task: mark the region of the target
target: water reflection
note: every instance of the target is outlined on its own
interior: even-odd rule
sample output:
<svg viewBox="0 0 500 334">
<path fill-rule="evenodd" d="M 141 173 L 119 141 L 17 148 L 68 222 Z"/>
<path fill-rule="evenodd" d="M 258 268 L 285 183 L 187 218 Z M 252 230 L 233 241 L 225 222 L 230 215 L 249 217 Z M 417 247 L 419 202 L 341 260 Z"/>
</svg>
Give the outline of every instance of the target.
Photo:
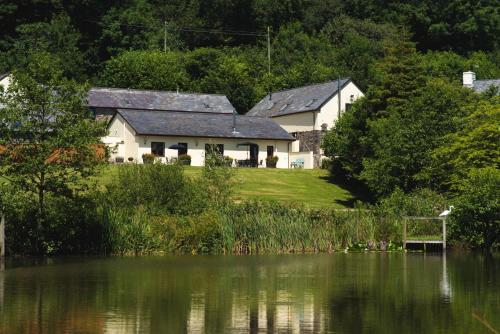
<svg viewBox="0 0 500 334">
<path fill-rule="evenodd" d="M 446 259 L 447 259 L 447 255 L 445 252 L 442 256 L 442 278 L 440 284 L 441 291 L 444 301 L 449 302 L 451 302 L 452 294 L 451 286 L 449 281 L 447 264 Z"/>
<path fill-rule="evenodd" d="M 0 333 L 162 333 L 369 333 L 438 332 L 468 333 L 484 331 L 483 325 L 471 316 L 475 309 L 484 316 L 494 328 L 500 328 L 500 319 L 496 316 L 500 311 L 500 262 L 498 258 L 485 261 L 480 257 L 413 254 L 334 254 L 244 257 L 186 257 L 89 259 L 54 262 L 50 265 L 11 267 L 0 273 Z"/>
</svg>

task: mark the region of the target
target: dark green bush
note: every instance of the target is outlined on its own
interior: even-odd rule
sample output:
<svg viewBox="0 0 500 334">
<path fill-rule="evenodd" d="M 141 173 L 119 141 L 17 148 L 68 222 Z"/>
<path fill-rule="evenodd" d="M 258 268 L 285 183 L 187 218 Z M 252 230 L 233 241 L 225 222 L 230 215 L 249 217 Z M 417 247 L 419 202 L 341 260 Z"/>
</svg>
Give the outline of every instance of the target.
<svg viewBox="0 0 500 334">
<path fill-rule="evenodd" d="M 266 167 L 271 168 L 276 168 L 277 163 L 279 159 L 279 157 L 277 156 L 273 156 L 271 157 L 267 157 L 266 160 Z"/>
<path fill-rule="evenodd" d="M 150 164 L 154 163 L 156 157 L 155 156 L 155 155 L 148 153 L 146 153 L 142 155 L 142 159 L 144 164 Z"/>
<path fill-rule="evenodd" d="M 136 164 L 132 165 L 124 165 L 119 168 L 116 176 L 107 187 L 103 195 L 103 201 L 108 202 L 111 207 L 127 207 L 129 208 L 139 206 L 146 207 L 151 212 L 171 214 L 196 214 L 202 211 L 207 206 L 208 194 L 199 189 L 199 183 L 185 175 L 182 165 L 176 164 L 149 164 L 141 165 Z"/>
<path fill-rule="evenodd" d="M 471 247 L 489 250 L 493 248 L 500 247 L 500 207 L 499 203 L 500 195 L 500 170 L 493 168 L 473 170 L 460 188 L 461 195 L 454 202 L 454 206 L 450 218 L 450 231 L 452 239 L 464 242 Z"/>
<path fill-rule="evenodd" d="M 190 165 L 191 163 L 191 156 L 187 154 L 183 154 L 178 157 L 179 164 L 180 163 L 182 165 Z"/>
</svg>

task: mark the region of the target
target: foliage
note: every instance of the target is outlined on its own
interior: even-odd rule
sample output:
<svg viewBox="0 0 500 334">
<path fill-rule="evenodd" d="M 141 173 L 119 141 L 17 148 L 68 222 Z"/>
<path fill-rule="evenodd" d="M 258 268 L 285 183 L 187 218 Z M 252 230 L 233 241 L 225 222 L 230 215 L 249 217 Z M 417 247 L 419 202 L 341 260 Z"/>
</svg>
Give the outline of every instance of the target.
<svg viewBox="0 0 500 334">
<path fill-rule="evenodd" d="M 85 73 L 84 69 L 86 65 L 85 54 L 80 50 L 79 46 L 81 35 L 72 24 L 70 17 L 63 14 L 54 16 L 49 22 L 38 22 L 19 25 L 16 29 L 19 36 L 13 43 L 12 47 L 7 52 L 6 59 L 10 68 L 25 69 L 30 66 L 31 57 L 29 56 L 34 52 L 45 52 L 58 59 L 60 63 L 58 64 L 66 77 L 81 79 L 85 77 Z"/>
<path fill-rule="evenodd" d="M 148 153 L 144 153 L 142 156 L 143 163 L 146 164 L 150 164 L 154 163 L 154 162 L 156 158 L 154 154 Z"/>
<path fill-rule="evenodd" d="M 470 170 L 468 177 L 463 183 L 460 188 L 460 195 L 454 200 L 454 208 L 451 213 L 451 236 L 456 240 L 462 241 L 471 247 L 476 248 L 481 248 L 488 251 L 495 247 L 500 247 L 500 206 L 499 202 L 500 194 L 500 173 L 498 168 L 486 168 L 482 169 L 474 169 Z"/>
<path fill-rule="evenodd" d="M 373 155 L 363 160 L 363 170 L 360 176 L 377 195 L 390 194 L 397 186 L 407 192 L 420 186 L 431 186 L 433 180 L 425 177 L 419 177 L 420 172 L 431 164 L 431 152 L 442 143 L 443 136 L 455 130 L 457 119 L 466 115 L 467 111 L 464 107 L 471 99 L 470 92 L 441 80 L 433 80 L 419 90 L 417 96 L 407 99 L 398 111 L 391 109 L 388 117 L 378 119 L 369 123 L 369 132 L 367 140 L 370 144 Z"/>
<path fill-rule="evenodd" d="M 500 140 L 500 130 L 498 126 L 500 123 L 500 97 L 495 97 L 489 100 L 483 100 L 478 103 L 471 104 L 469 107 L 473 110 L 469 116 L 459 119 L 456 131 L 450 133 L 443 138 L 443 143 L 432 152 L 432 162 L 425 171 L 422 172 L 422 177 L 432 179 L 436 188 L 443 190 L 448 190 L 459 191 L 460 187 L 461 181 L 466 178 L 472 169 L 491 167 L 496 169 L 500 168 L 500 153 L 498 147 Z"/>
<path fill-rule="evenodd" d="M 277 156 L 270 156 L 272 157 L 267 157 L 266 160 L 266 165 L 274 165 L 274 167 L 275 167 L 279 159 L 279 157 Z"/>
<path fill-rule="evenodd" d="M 102 86 L 142 89 L 167 90 L 174 91 L 178 89 L 186 89 L 188 80 L 187 74 L 183 66 L 181 54 L 176 52 L 142 51 L 127 51 L 108 61 L 101 75 L 100 82 Z"/>
<path fill-rule="evenodd" d="M 32 54 L 26 72 L 17 71 L 13 73 L 13 82 L 5 93 L 0 97 L 0 101 L 4 106 L 0 111 L 0 139 L 2 176 L 37 200 L 37 212 L 35 216 L 38 223 L 38 230 L 40 234 L 44 224 L 48 223 L 46 215 L 46 198 L 49 193 L 56 198 L 60 197 L 69 199 L 77 197 L 79 193 L 88 189 L 87 178 L 95 174 L 104 156 L 100 156 L 97 144 L 104 133 L 103 125 L 92 120 L 90 112 L 83 102 L 87 92 L 86 87 L 64 78 L 58 66 L 47 53 Z"/>
<path fill-rule="evenodd" d="M 209 151 L 206 152 L 205 159 L 205 163 L 202 171 L 201 182 L 207 194 L 210 194 L 210 200 L 215 207 L 225 206 L 229 202 L 234 190 L 235 180 L 235 169 L 230 166 L 224 157 L 217 152 Z"/>
<path fill-rule="evenodd" d="M 204 193 L 199 191 L 195 181 L 185 176 L 183 168 L 180 164 L 165 164 L 155 163 L 153 164 L 138 164 L 124 165 L 119 168 L 116 175 L 107 186 L 103 196 L 103 201 L 113 207 L 133 208 L 140 207 L 146 208 L 153 213 L 182 214 L 195 214 L 201 211 L 205 204 L 203 197 Z"/>
</svg>

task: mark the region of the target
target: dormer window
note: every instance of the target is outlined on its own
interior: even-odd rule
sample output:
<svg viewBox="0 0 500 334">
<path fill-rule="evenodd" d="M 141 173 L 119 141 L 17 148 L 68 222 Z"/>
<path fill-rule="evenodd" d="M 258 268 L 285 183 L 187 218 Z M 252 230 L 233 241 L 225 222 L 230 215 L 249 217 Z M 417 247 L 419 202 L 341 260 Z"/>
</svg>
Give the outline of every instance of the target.
<svg viewBox="0 0 500 334">
<path fill-rule="evenodd" d="M 304 106 L 306 107 L 310 107 L 313 103 L 317 101 L 317 99 L 312 99 Z"/>
<path fill-rule="evenodd" d="M 286 104 L 282 106 L 279 110 L 281 112 L 285 110 L 288 106 L 288 104 Z"/>
</svg>

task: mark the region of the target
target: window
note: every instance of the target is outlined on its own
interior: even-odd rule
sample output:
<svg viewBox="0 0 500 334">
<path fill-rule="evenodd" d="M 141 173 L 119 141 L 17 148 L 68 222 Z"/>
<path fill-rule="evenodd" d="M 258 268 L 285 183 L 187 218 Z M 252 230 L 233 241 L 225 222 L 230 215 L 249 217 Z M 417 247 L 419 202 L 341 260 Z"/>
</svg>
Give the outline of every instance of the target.
<svg viewBox="0 0 500 334">
<path fill-rule="evenodd" d="M 268 158 L 273 157 L 274 153 L 274 146 L 267 146 L 267 156 Z"/>
<path fill-rule="evenodd" d="M 222 144 L 205 144 L 205 155 L 209 153 L 215 153 L 222 156 L 224 155 L 224 145 Z"/>
<path fill-rule="evenodd" d="M 156 156 L 159 157 L 164 157 L 165 155 L 165 143 L 163 142 L 151 142 L 151 153 Z"/>
<path fill-rule="evenodd" d="M 178 143 L 179 146 L 183 146 L 183 148 L 179 148 L 178 150 L 178 154 L 179 156 L 182 155 L 187 155 L 188 151 L 188 144 L 186 143 Z"/>
<path fill-rule="evenodd" d="M 286 104 L 282 106 L 281 107 L 279 110 L 279 112 L 281 112 L 285 110 L 288 106 L 288 104 Z"/>
<path fill-rule="evenodd" d="M 345 111 L 347 111 L 352 107 L 352 103 L 346 103 L 345 106 Z"/>
<path fill-rule="evenodd" d="M 315 103 L 317 99 L 313 99 L 309 101 L 305 106 L 305 107 L 309 107 L 314 103 Z"/>
</svg>

